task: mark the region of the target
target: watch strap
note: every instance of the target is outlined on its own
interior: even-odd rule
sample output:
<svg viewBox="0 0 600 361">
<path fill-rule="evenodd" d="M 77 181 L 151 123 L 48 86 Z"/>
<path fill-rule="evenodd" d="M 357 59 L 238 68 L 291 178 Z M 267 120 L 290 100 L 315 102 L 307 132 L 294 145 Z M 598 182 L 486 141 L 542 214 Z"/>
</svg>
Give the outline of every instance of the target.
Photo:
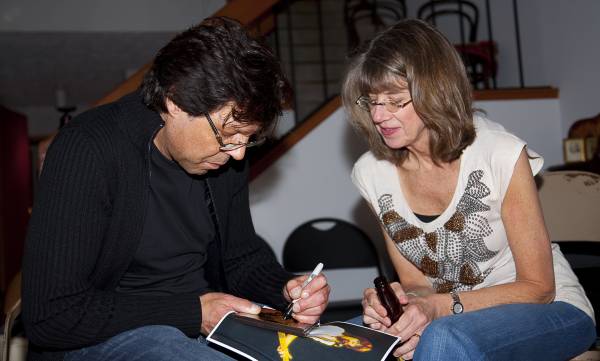
<svg viewBox="0 0 600 361">
<path fill-rule="evenodd" d="M 450 293 L 451 296 L 453 301 L 452 303 L 451 312 L 454 314 L 459 314 L 463 313 L 464 308 L 459 296 L 458 293 L 453 290 Z"/>
</svg>

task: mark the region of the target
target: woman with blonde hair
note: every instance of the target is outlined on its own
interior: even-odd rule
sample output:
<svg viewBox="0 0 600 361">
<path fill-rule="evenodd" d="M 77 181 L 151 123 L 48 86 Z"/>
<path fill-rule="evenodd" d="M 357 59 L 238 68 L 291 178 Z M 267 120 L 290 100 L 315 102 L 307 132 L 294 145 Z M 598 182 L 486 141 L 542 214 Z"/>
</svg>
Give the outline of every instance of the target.
<svg viewBox="0 0 600 361">
<path fill-rule="evenodd" d="M 595 339 L 592 307 L 566 260 L 556 245 L 551 245 L 545 226 L 533 177 L 542 167 L 543 159 L 527 147 L 525 142 L 473 110 L 472 91 L 464 66 L 456 50 L 438 30 L 419 20 L 404 20 L 378 35 L 353 59 L 343 87 L 343 102 L 352 123 L 368 141 L 370 150 L 355 163 L 352 179 L 381 222 L 389 255 L 399 278 L 392 286 L 405 312 L 393 325 L 373 289 L 364 290 L 363 321 L 369 327 L 398 335 L 404 343 L 393 352 L 396 357 L 420 360 L 466 360 L 519 359 L 565 360 L 586 350 Z"/>
</svg>

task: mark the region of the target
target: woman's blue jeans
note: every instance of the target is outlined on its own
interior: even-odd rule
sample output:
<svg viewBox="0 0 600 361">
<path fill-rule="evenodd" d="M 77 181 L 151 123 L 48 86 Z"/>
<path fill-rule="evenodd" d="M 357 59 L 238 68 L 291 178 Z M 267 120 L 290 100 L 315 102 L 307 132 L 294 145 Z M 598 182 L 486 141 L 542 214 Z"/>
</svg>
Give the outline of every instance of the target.
<svg viewBox="0 0 600 361">
<path fill-rule="evenodd" d="M 596 336 L 595 326 L 591 318 L 581 310 L 565 302 L 555 302 L 548 304 L 517 304 L 503 305 L 457 315 L 448 316 L 435 320 L 424 330 L 414 355 L 414 361 L 433 361 L 450 360 L 454 361 L 491 360 L 541 360 L 548 361 L 555 360 L 566 361 L 586 351 L 594 343 Z"/>
<path fill-rule="evenodd" d="M 221 352 L 210 347 L 202 336 L 197 339 L 189 338 L 175 327 L 155 325 L 142 327 L 121 333 L 100 344 L 67 353 L 64 359 L 66 361 L 163 361 L 169 360 L 186 361 L 208 360 L 213 361 L 228 361 L 235 360 L 234 356 L 230 357 Z"/>
<path fill-rule="evenodd" d="M 504 305 L 467 313 L 441 318 L 432 322 L 424 331 L 414 355 L 414 360 L 546 360 L 567 360 L 587 350 L 595 340 L 596 336 L 594 324 L 591 318 L 581 310 L 565 302 L 555 302 L 548 304 L 516 304 Z"/>
</svg>

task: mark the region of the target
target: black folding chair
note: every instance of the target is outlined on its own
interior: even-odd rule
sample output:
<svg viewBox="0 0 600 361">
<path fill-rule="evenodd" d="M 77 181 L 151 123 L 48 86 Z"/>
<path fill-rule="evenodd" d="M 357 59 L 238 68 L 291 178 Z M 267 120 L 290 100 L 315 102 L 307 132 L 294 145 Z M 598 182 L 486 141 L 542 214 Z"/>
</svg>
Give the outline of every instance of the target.
<svg viewBox="0 0 600 361">
<path fill-rule="evenodd" d="M 288 271 L 298 273 L 308 273 L 320 262 L 325 263 L 324 271 L 332 288 L 332 300 L 322 318 L 323 322 L 348 319 L 362 313 L 361 299 L 363 290 L 368 287 L 372 287 L 372 282 L 374 278 L 381 274 L 380 264 L 376 249 L 370 238 L 359 228 L 355 225 L 343 220 L 331 218 L 318 218 L 304 223 L 297 227 L 290 235 L 286 241 L 283 251 L 283 265 Z"/>
</svg>

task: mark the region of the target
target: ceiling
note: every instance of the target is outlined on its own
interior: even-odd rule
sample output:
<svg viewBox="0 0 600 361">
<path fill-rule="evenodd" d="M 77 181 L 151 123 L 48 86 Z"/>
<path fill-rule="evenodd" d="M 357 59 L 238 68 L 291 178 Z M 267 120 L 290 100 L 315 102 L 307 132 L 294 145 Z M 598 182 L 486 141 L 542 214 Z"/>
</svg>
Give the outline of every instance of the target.
<svg viewBox="0 0 600 361">
<path fill-rule="evenodd" d="M 57 100 L 57 90 L 62 89 L 66 94 L 66 105 L 90 104 L 99 99 L 125 80 L 126 76 L 152 60 L 154 54 L 175 34 L 170 32 L 0 32 L 0 104 L 10 108 L 55 107 Z"/>
</svg>

